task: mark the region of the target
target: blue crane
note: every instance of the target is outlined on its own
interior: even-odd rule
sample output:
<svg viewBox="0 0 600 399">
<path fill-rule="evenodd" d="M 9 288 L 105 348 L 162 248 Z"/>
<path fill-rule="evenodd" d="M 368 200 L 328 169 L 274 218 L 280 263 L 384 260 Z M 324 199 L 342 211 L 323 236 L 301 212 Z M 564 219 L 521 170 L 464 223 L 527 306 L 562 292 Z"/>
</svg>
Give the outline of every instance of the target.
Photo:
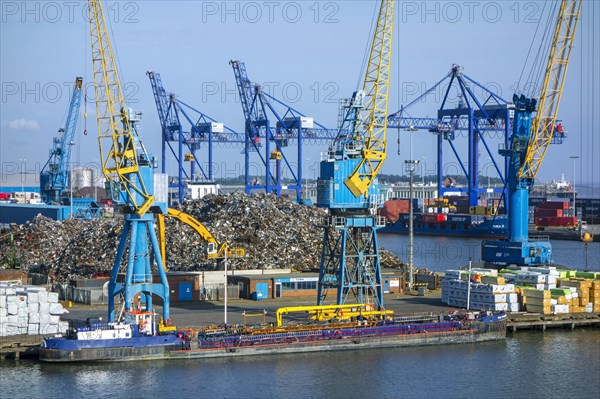
<svg viewBox="0 0 600 399">
<path fill-rule="evenodd" d="M 317 206 L 329 209 L 329 214 L 323 225 L 324 233 L 318 284 L 318 305 L 323 304 L 329 291 L 336 291 L 336 304 L 344 304 L 350 295 L 354 295 L 358 303 L 366 303 L 371 300 L 380 311 L 383 307 L 383 293 L 377 232 L 384 224 L 383 218 L 377 217 L 377 209 L 381 204 L 377 176 L 386 157 L 388 109 L 394 14 L 394 0 L 381 0 L 362 89 L 354 93 L 346 105 L 344 117 L 336 138 L 331 142 L 326 159 L 320 162 L 320 176 L 317 183 Z"/>
<path fill-rule="evenodd" d="M 509 164 L 507 178 L 509 207 L 511 211 L 508 218 L 509 237 L 505 240 L 486 240 L 482 246 L 482 260 L 498 264 L 507 264 L 532 265 L 553 263 L 552 248 L 547 237 L 528 237 L 528 212 L 529 192 L 532 187 L 549 145 L 553 142 L 557 128 L 556 121 L 577 26 L 581 9 L 581 0 L 562 0 L 552 39 L 539 100 L 514 94 L 515 112 L 511 136 L 508 144 L 500 148 L 499 153 L 506 158 Z"/>
<path fill-rule="evenodd" d="M 233 69 L 245 119 L 245 134 L 244 145 L 245 167 L 245 185 L 247 194 L 254 190 L 263 190 L 268 193 L 272 192 L 279 196 L 283 189 L 295 190 L 298 201 L 303 202 L 302 178 L 303 160 L 303 147 L 305 140 L 318 141 L 322 140 L 331 141 L 338 133 L 337 129 L 329 129 L 279 100 L 265 92 L 259 84 L 252 83 L 247 74 L 245 63 L 233 59 L 230 63 Z M 260 159 L 260 163 L 265 169 L 264 182 L 251 181 L 250 160 L 251 153 L 257 153 Z M 284 150 L 291 142 L 295 142 L 297 146 L 297 159 L 295 167 L 293 161 L 286 154 Z M 284 185 L 283 174 L 291 180 L 290 184 Z M 264 154 L 260 151 L 264 144 Z M 276 108 L 284 109 L 279 113 Z M 272 170 L 273 162 L 275 171 Z"/>
<path fill-rule="evenodd" d="M 159 72 L 149 71 L 147 73 L 152 87 L 162 131 L 162 173 L 166 173 L 166 162 L 167 146 L 176 161 L 178 166 L 177 179 L 169 185 L 177 189 L 179 203 L 184 199 L 185 183 L 201 180 L 205 182 L 214 182 L 213 146 L 218 143 L 239 144 L 244 142 L 242 133 L 237 133 L 228 127 L 180 100 L 172 93 L 168 94 L 163 85 Z M 207 149 L 208 157 L 204 166 L 196 153 L 204 144 Z M 190 165 L 189 173 L 184 166 L 187 161 Z M 184 129 L 184 125 L 190 127 Z"/>
<path fill-rule="evenodd" d="M 507 101 L 462 72 L 459 66 L 453 65 L 452 70 L 434 85 L 408 104 L 389 116 L 387 126 L 408 131 L 425 130 L 437 135 L 437 183 L 439 196 L 443 196 L 447 191 L 458 192 L 463 192 L 468 196 L 470 206 L 478 206 L 478 197 L 482 194 L 489 191 L 485 188 L 479 188 L 479 159 L 480 145 L 482 144 L 492 163 L 499 177 L 505 182 L 504 172 L 507 168 L 507 163 L 501 168 L 494 158 L 485 137 L 498 132 L 507 141 L 509 136 L 512 105 Z M 462 171 L 467 178 L 468 183 L 466 188 L 449 188 L 444 186 L 444 142 L 448 143 Z M 431 93 L 440 88 L 444 88 L 442 104 L 437 112 L 437 118 L 420 118 L 407 116 L 408 110 L 414 105 L 425 100 Z M 468 140 L 468 152 L 466 161 L 461 158 L 455 144 L 456 137 L 462 134 L 466 135 Z M 457 106 L 449 107 L 449 99 L 453 92 L 459 93 Z M 492 188 L 493 192 L 504 195 L 506 188 Z M 476 88 L 486 95 L 482 100 L 474 93 Z"/>
<path fill-rule="evenodd" d="M 59 202 L 61 196 L 69 185 L 69 167 L 71 155 L 71 150 L 77 125 L 80 107 L 83 82 L 82 77 L 77 77 L 75 83 L 73 90 L 67 115 L 66 123 L 64 128 L 59 129 L 60 136 L 53 138 L 53 146 L 50 151 L 50 155 L 40 174 L 40 192 L 43 201 L 47 203 Z"/>
</svg>

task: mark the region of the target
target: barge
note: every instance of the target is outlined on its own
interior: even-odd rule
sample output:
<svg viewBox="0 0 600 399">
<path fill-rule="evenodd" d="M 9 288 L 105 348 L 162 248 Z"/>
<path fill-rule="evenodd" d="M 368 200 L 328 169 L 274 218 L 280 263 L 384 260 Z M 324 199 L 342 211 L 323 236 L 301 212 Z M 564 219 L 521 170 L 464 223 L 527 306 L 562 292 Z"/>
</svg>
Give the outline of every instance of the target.
<svg viewBox="0 0 600 399">
<path fill-rule="evenodd" d="M 40 349 L 39 360 L 46 362 L 124 361 L 158 359 L 188 359 L 273 354 L 281 354 L 344 350 L 469 343 L 504 339 L 506 335 L 506 313 L 475 313 L 428 314 L 400 317 L 386 316 L 381 318 L 363 317 L 360 311 L 354 311 L 355 316 L 345 320 L 336 318 L 326 321 L 313 320 L 306 323 L 276 326 L 270 325 L 255 325 L 215 326 L 198 330 L 188 329 L 160 332 L 160 322 L 141 326 L 138 315 L 130 315 L 125 321 L 118 323 L 96 324 L 92 323 L 86 327 L 71 328 L 66 335 L 45 338 Z M 154 317 L 148 312 L 142 312 L 144 318 Z"/>
</svg>

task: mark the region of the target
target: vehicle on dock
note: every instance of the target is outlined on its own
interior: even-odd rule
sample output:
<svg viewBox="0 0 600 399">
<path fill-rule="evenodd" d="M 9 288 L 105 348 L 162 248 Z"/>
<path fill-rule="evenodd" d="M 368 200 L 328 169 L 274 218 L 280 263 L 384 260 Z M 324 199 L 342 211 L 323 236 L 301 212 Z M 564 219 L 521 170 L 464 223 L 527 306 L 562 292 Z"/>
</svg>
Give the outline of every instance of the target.
<svg viewBox="0 0 600 399">
<path fill-rule="evenodd" d="M 332 314 L 337 316 L 321 322 L 315 312 L 307 312 L 313 320 L 303 323 L 279 324 L 280 314 L 286 314 L 289 309 L 279 312 L 277 324 L 211 326 L 200 330 L 187 329 L 163 331 L 150 312 L 129 313 L 122 323 L 107 323 L 95 322 L 71 329 L 66 335 L 46 338 L 40 349 L 40 360 L 46 362 L 119 361 L 157 359 L 200 358 L 271 354 L 314 352 L 320 351 L 469 343 L 504 339 L 506 335 L 506 313 L 469 312 L 442 314 L 425 314 L 394 317 L 392 311 L 386 311 L 379 315 L 370 315 L 364 304 L 350 304 L 336 310 L 336 305 L 331 305 Z"/>
</svg>

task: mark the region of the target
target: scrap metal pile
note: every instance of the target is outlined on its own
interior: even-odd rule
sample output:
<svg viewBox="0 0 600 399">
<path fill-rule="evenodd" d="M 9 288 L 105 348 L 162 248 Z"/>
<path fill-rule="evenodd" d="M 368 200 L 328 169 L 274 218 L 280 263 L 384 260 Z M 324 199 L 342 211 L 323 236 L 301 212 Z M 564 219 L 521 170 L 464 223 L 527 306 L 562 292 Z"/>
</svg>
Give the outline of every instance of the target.
<svg viewBox="0 0 600 399">
<path fill-rule="evenodd" d="M 247 256 L 230 261 L 230 266 L 239 269 L 270 269 L 291 268 L 298 271 L 318 270 L 324 231 L 317 227 L 326 215 L 324 211 L 316 208 L 297 204 L 274 195 L 256 194 L 249 196 L 238 192 L 228 195 L 211 195 L 199 200 L 185 201 L 179 209 L 201 221 L 219 242 L 228 242 L 231 247 L 244 248 Z M 31 222 L 13 228 L 16 251 L 24 268 L 36 272 L 52 274 L 59 280 L 87 277 L 109 273 L 112 268 L 123 222 L 121 218 L 108 219 L 55 221 L 39 216 Z M 206 259 L 206 243 L 189 226 L 167 218 L 166 223 L 167 251 L 167 264 L 170 271 L 188 271 L 215 270 L 218 262 Z M 381 255 L 382 267 L 406 267 L 396 256 L 384 250 Z M 0 247 L 0 264 L 6 263 L 10 250 L 9 244 Z"/>
</svg>

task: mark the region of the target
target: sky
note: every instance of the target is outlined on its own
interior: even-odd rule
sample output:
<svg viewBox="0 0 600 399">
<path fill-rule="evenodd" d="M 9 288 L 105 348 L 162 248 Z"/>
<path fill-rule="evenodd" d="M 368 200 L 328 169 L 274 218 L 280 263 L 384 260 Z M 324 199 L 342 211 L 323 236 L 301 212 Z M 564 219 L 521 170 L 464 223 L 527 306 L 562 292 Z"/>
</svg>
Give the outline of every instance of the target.
<svg viewBox="0 0 600 399">
<path fill-rule="evenodd" d="M 243 131 L 243 116 L 229 59 L 244 60 L 251 80 L 264 86 L 268 92 L 330 128 L 337 125 L 338 98 L 350 97 L 359 83 L 376 2 L 372 1 L 107 1 L 103 3 L 110 26 L 128 106 L 145 114 L 141 126 L 143 142 L 148 150 L 159 158 L 161 130 L 146 70 L 160 72 L 166 91 L 237 131 Z M 72 160 L 77 165 L 95 165 L 98 157 L 88 25 L 85 3 L 74 1 L 2 1 L 1 5 L 0 56 L 1 109 L 0 114 L 0 162 L 3 176 L 20 173 L 21 168 L 35 176 L 47 160 L 52 141 L 65 120 L 75 76 L 83 76 L 89 98 L 81 112 Z M 400 1 L 396 7 L 390 102 L 390 113 L 398 110 L 448 73 L 454 63 L 461 66 L 464 73 L 510 101 L 522 71 L 538 25 L 545 29 L 549 6 L 537 1 Z M 600 197 L 600 115 L 597 111 L 600 103 L 600 1 L 588 0 L 584 2 L 559 114 L 568 135 L 566 142 L 550 148 L 538 176 L 539 181 L 573 177 L 575 172 L 577 185 L 594 185 Z M 401 132 L 398 152 L 398 131 L 388 129 L 388 156 L 381 173 L 403 174 L 403 161 L 411 156 L 423 162 L 425 174 L 435 174 L 436 139 L 430 132 Z M 215 149 L 216 177 L 232 177 L 243 174 L 243 156 L 238 148 Z M 304 148 L 305 177 L 318 178 L 318 164 L 327 142 Z M 409 111 L 411 116 L 435 116 L 442 100 L 438 91 Z M 459 154 L 466 154 L 467 141 L 458 139 Z M 171 155 L 167 159 L 167 172 L 175 172 Z M 495 152 L 499 139 L 489 139 L 490 148 Z M 201 149 L 198 156 L 206 158 L 206 149 Z M 533 43 L 533 54 L 541 44 Z M 490 163 L 482 152 L 482 163 Z M 484 164 L 483 175 L 489 170 Z"/>
</svg>

